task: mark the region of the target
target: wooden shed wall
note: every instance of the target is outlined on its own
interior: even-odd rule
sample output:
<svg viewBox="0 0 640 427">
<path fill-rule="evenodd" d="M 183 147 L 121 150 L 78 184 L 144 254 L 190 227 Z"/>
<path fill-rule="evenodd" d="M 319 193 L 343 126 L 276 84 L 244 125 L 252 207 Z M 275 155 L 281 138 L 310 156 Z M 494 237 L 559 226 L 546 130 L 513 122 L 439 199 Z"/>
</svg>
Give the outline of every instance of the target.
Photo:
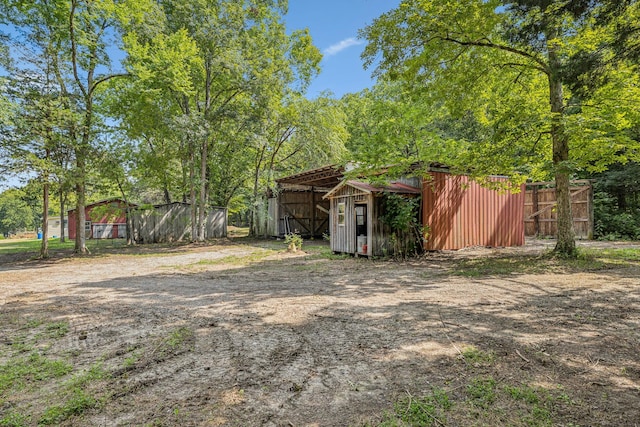
<svg viewBox="0 0 640 427">
<path fill-rule="evenodd" d="M 284 221 L 288 221 L 289 228 L 293 232 L 297 232 L 303 236 L 308 237 L 320 237 L 329 230 L 329 214 L 317 208 L 317 204 L 329 211 L 329 202 L 322 199 L 324 192 L 312 191 L 290 191 L 284 190 L 275 197 L 269 199 L 268 212 L 269 218 L 267 222 L 267 231 L 271 236 L 278 237 L 282 237 L 285 233 L 287 229 Z"/>
<path fill-rule="evenodd" d="M 430 226 L 430 234 L 425 246 L 425 250 L 453 250 L 471 246 L 518 246 L 524 244 L 524 224 L 522 220 L 524 205 L 524 190 L 517 194 L 508 193 L 504 194 L 483 187 L 466 177 L 442 172 L 430 172 L 431 180 L 425 180 L 423 184 L 423 224 Z"/>
<path fill-rule="evenodd" d="M 557 215 L 555 207 L 557 203 L 556 198 L 555 188 L 548 188 L 552 183 L 529 184 L 525 193 L 524 210 L 525 236 L 552 237 L 557 236 Z M 593 216 L 593 190 L 590 181 L 578 181 L 572 183 L 570 190 L 571 196 L 571 206 L 573 218 L 573 226 L 576 237 L 580 239 L 592 239 L 594 223 Z"/>
<path fill-rule="evenodd" d="M 162 205 L 146 210 L 138 209 L 132 212 L 132 219 L 135 241 L 142 243 L 162 243 L 189 240 L 191 236 L 191 206 L 183 203 L 174 203 L 166 205 Z M 205 239 L 227 237 L 227 208 L 211 208 L 205 219 Z"/>
<path fill-rule="evenodd" d="M 355 205 L 355 201 L 366 202 L 370 196 L 361 194 L 362 191 L 349 186 L 344 186 L 330 198 L 330 214 L 331 248 L 333 252 L 352 253 L 356 253 Z M 344 225 L 339 225 L 338 219 L 339 203 L 345 203 L 345 218 Z"/>
</svg>

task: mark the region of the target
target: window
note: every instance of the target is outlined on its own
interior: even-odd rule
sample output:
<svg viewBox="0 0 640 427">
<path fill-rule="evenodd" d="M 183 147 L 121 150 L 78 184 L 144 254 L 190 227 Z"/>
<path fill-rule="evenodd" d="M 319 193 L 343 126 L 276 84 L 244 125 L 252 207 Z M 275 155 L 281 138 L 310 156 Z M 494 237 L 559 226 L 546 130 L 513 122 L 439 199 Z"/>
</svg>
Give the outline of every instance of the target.
<svg viewBox="0 0 640 427">
<path fill-rule="evenodd" d="M 341 226 L 345 226 L 345 218 L 346 206 L 344 202 L 340 202 L 339 204 L 338 202 L 338 225 Z"/>
<path fill-rule="evenodd" d="M 91 221 L 85 221 L 85 231 L 91 231 Z"/>
</svg>

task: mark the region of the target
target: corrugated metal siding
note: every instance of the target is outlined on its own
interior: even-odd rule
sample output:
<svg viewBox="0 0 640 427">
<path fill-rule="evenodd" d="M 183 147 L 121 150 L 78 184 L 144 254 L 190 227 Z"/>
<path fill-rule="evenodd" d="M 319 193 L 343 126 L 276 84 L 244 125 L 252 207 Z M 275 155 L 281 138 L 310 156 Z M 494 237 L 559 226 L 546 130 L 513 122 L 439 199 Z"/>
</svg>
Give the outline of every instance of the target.
<svg viewBox="0 0 640 427">
<path fill-rule="evenodd" d="M 266 233 L 270 236 L 280 236 L 279 225 L 278 202 L 278 198 L 268 198 L 268 211 L 267 228 Z"/>
<path fill-rule="evenodd" d="M 430 226 L 430 236 L 424 247 L 428 250 L 453 250 L 471 246 L 518 246 L 524 244 L 524 224 L 522 220 L 524 209 L 524 190 L 517 194 L 506 193 L 502 194 L 496 191 L 482 187 L 465 176 L 456 175 L 440 172 L 429 172 L 433 180 L 423 182 L 423 224 Z"/>
<path fill-rule="evenodd" d="M 132 212 L 132 222 L 135 240 L 140 243 L 158 243 L 191 240 L 191 205 L 176 202 L 171 204 L 157 206 L 152 209 L 137 209 Z M 211 207 L 205 218 L 205 239 L 227 237 L 227 209 L 223 207 Z"/>
</svg>

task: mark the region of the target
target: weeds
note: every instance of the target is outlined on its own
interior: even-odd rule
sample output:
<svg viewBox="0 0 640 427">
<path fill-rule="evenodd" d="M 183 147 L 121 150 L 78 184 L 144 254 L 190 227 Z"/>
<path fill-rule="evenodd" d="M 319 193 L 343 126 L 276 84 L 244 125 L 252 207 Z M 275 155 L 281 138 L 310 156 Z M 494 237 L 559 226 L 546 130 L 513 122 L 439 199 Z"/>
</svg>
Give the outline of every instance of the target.
<svg viewBox="0 0 640 427">
<path fill-rule="evenodd" d="M 301 250 L 303 243 L 303 238 L 297 233 L 290 233 L 285 236 L 284 242 L 288 249 L 287 250 L 291 252 L 296 252 L 297 250 Z"/>
<path fill-rule="evenodd" d="M 443 389 L 434 388 L 431 393 L 421 398 L 416 398 L 410 395 L 394 404 L 394 412 L 386 414 L 384 421 L 378 425 L 381 427 L 418 426 L 430 426 L 443 425 L 446 421 L 446 413 L 452 408 L 452 403 L 447 393 Z"/>
<path fill-rule="evenodd" d="M 24 414 L 14 411 L 13 411 L 0 418 L 0 427 L 27 427 L 30 423 L 30 417 Z"/>
<path fill-rule="evenodd" d="M 72 416 L 81 414 L 88 409 L 98 406 L 98 401 L 82 389 L 74 388 L 70 397 L 61 405 L 56 405 L 46 409 L 40 419 L 39 424 L 46 425 L 58 424 L 66 420 Z"/>
<path fill-rule="evenodd" d="M 505 384 L 491 376 L 469 378 L 465 383 L 463 388 L 457 387 L 450 391 L 434 387 L 432 392 L 421 398 L 416 398 L 410 395 L 397 401 L 393 406 L 393 410 L 384 414 L 380 423 L 368 423 L 363 427 L 398 427 L 421 426 L 425 427 L 450 425 L 509 425 L 535 427 L 547 427 L 558 423 L 554 418 L 554 411 L 557 405 L 571 403 L 571 399 L 564 392 L 557 395 L 548 390 L 524 384 L 515 385 Z M 467 354 L 478 354 L 474 351 Z M 462 393 L 454 391 L 462 389 Z"/>
<path fill-rule="evenodd" d="M 13 358 L 3 365 L 0 365 L 0 396 L 8 391 L 20 389 L 32 384 L 44 381 L 49 379 L 62 377 L 72 371 L 72 366 L 66 362 L 48 359 L 38 353 L 32 353 L 28 358 Z"/>
<path fill-rule="evenodd" d="M 279 252 L 278 251 L 269 249 L 263 249 L 261 248 L 246 255 L 240 256 L 235 255 L 209 260 L 201 260 L 193 264 L 188 265 L 191 267 L 205 265 L 227 265 L 225 264 L 241 266 L 262 261 L 266 258 Z"/>
<path fill-rule="evenodd" d="M 640 249 L 609 249 L 599 250 L 578 248 L 574 257 L 561 257 L 551 251 L 538 256 L 524 255 L 514 255 L 460 260 L 456 262 L 452 269 L 451 274 L 464 277 L 474 277 L 501 276 L 515 274 L 537 274 L 547 272 L 558 272 L 569 271 L 573 272 L 586 271 L 599 271 L 614 268 L 627 267 L 633 265 L 637 265 L 640 260 Z"/>
<path fill-rule="evenodd" d="M 496 382 L 494 378 L 490 377 L 484 378 L 480 377 L 472 379 L 471 383 L 467 385 L 466 390 L 470 398 L 473 405 L 486 409 L 496 401 Z"/>
<path fill-rule="evenodd" d="M 457 262 L 452 272 L 453 275 L 467 277 L 476 277 L 502 275 L 507 275 L 515 273 L 539 273 L 545 270 L 544 260 L 536 256 L 512 256 L 510 257 L 493 257 L 461 260 Z"/>
<path fill-rule="evenodd" d="M 472 346 L 465 348 L 462 352 L 462 356 L 464 360 L 470 363 L 481 364 L 492 364 L 495 360 L 495 353 L 491 352 L 485 352 L 476 348 Z"/>
<path fill-rule="evenodd" d="M 45 326 L 45 336 L 48 338 L 60 338 L 65 336 L 69 332 L 69 327 L 68 323 L 64 322 L 53 322 L 55 323 L 50 323 Z"/>
</svg>

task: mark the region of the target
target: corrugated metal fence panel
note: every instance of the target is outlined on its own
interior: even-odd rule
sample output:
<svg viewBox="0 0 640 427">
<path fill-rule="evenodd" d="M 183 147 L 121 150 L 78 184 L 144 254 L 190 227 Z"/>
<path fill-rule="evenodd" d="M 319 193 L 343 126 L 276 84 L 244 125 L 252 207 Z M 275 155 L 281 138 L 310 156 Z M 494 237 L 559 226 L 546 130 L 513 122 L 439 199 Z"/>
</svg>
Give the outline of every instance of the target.
<svg viewBox="0 0 640 427">
<path fill-rule="evenodd" d="M 188 204 L 176 203 L 166 205 L 161 205 L 149 210 L 137 210 L 132 213 L 135 240 L 141 243 L 160 243 L 191 240 L 191 208 Z M 206 218 L 205 239 L 227 237 L 227 209 L 222 207 L 215 207 L 210 209 Z"/>
<path fill-rule="evenodd" d="M 432 181 L 426 180 L 423 184 L 423 223 L 430 227 L 430 234 L 424 248 L 428 250 L 444 250 L 459 249 L 471 246 L 516 246 L 524 244 L 524 225 L 522 219 L 524 204 L 524 191 L 517 194 L 506 193 L 502 194 L 497 191 L 485 188 L 466 177 L 440 172 L 431 172 Z"/>
<path fill-rule="evenodd" d="M 267 228 L 266 233 L 270 236 L 279 236 L 279 223 L 280 221 L 278 211 L 278 199 L 274 197 L 268 199 L 268 211 Z"/>
<path fill-rule="evenodd" d="M 222 207 L 215 207 L 210 209 L 206 219 L 206 239 L 217 238 L 222 238 L 227 236 L 227 209 Z"/>
</svg>

